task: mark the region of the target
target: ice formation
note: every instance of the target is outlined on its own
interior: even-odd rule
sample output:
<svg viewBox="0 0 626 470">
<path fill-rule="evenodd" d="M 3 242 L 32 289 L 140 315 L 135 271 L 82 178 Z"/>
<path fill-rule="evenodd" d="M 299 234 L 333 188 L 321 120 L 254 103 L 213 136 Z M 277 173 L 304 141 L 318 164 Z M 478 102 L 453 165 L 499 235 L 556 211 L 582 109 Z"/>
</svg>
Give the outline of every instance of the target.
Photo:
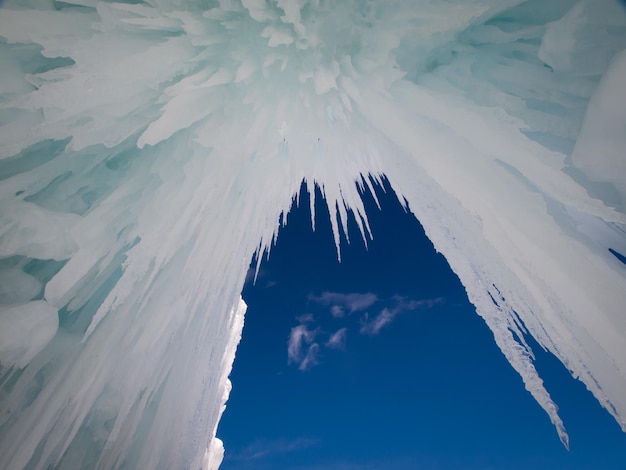
<svg viewBox="0 0 626 470">
<path fill-rule="evenodd" d="M 303 180 L 320 186 L 329 204 L 336 242 L 351 210 L 365 238 L 370 235 L 360 195 L 384 176 L 423 225 L 430 239 L 455 270 L 498 344 L 567 444 L 567 433 L 535 368 L 525 334 L 556 355 L 626 430 L 626 267 L 618 256 L 626 254 L 626 51 L 626 16 L 620 3 L 610 0 L 158 0 L 115 2 L 92 0 L 5 0 L 0 11 L 0 432 L 0 468 L 217 468 L 224 450 L 214 433 L 230 387 L 228 378 L 246 307 L 239 297 L 252 255 L 268 249 Z"/>
</svg>

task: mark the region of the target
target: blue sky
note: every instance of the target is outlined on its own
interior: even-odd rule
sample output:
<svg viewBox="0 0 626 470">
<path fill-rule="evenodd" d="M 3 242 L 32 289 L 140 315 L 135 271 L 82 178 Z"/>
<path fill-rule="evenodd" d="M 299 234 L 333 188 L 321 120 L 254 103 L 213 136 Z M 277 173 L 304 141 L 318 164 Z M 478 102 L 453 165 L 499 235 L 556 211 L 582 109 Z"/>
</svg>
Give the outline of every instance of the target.
<svg viewBox="0 0 626 470">
<path fill-rule="evenodd" d="M 223 470 L 265 469 L 340 470 L 365 469 L 626 469 L 626 438 L 610 415 L 600 407 L 583 385 L 571 378 L 562 365 L 535 345 L 537 367 L 558 406 L 570 435 L 570 452 L 562 446 L 546 414 L 525 390 L 522 382 L 496 346 L 491 333 L 470 304 L 459 281 L 442 256 L 437 254 L 413 215 L 405 213 L 391 190 L 377 194 L 383 210 L 379 212 L 370 196 L 365 198 L 374 238 L 366 250 L 352 219 L 349 229 L 351 244 L 342 243 L 342 262 L 338 264 L 327 209 L 316 207 L 316 232 L 311 231 L 308 195 L 303 195 L 299 207 L 292 210 L 268 261 L 264 261 L 256 284 L 248 283 L 243 294 L 249 308 L 231 379 L 233 390 L 217 434 L 226 444 Z"/>
</svg>

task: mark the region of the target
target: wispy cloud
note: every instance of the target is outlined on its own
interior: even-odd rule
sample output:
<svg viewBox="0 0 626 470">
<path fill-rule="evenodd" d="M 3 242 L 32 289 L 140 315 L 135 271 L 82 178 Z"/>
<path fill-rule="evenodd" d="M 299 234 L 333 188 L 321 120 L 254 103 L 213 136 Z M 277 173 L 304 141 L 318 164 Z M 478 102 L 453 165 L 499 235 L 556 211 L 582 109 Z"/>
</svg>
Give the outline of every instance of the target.
<svg viewBox="0 0 626 470">
<path fill-rule="evenodd" d="M 369 314 L 365 313 L 361 320 L 360 333 L 369 335 L 373 336 L 378 334 L 382 328 L 391 323 L 395 318 L 399 312 L 394 311 L 384 308 L 380 313 L 370 320 L 369 318 Z"/>
<path fill-rule="evenodd" d="M 302 324 L 307 323 L 313 323 L 315 320 L 314 315 L 310 313 L 306 313 L 308 314 L 303 314 L 296 316 L 296 320 L 300 323 Z"/>
<path fill-rule="evenodd" d="M 317 358 L 319 351 L 319 346 L 314 340 L 319 330 L 309 329 L 308 325 L 303 323 L 292 328 L 288 340 L 288 364 L 297 364 L 300 370 L 307 370 L 317 364 Z"/>
<path fill-rule="evenodd" d="M 279 439 L 275 440 L 261 439 L 256 440 L 236 454 L 228 456 L 228 460 L 235 461 L 254 461 L 262 459 L 269 456 L 297 452 L 312 447 L 318 444 L 318 440 L 307 438 L 298 438 L 296 439 Z"/>
<path fill-rule="evenodd" d="M 345 349 L 347 333 L 347 328 L 341 328 L 333 334 L 331 336 L 325 345 L 330 348 L 335 349 Z"/>
<path fill-rule="evenodd" d="M 342 306 L 338 305 L 332 305 L 330 309 L 332 316 L 338 318 L 342 317 L 344 314 L 344 309 Z"/>
<path fill-rule="evenodd" d="M 308 370 L 318 364 L 319 344 L 313 342 L 309 347 L 306 354 L 302 360 L 299 365 L 299 369 L 302 371 Z"/>
<path fill-rule="evenodd" d="M 320 295 L 309 295 L 310 299 L 328 307 L 335 318 L 341 318 L 346 313 L 363 312 L 360 321 L 359 332 L 364 335 L 373 336 L 378 335 L 380 331 L 392 323 L 398 315 L 418 309 L 431 308 L 444 301 L 443 298 L 416 300 L 400 296 L 380 300 L 375 294 L 325 292 Z M 291 329 L 288 341 L 288 365 L 295 365 L 302 371 L 306 371 L 319 364 L 321 351 L 325 348 L 345 351 L 348 327 L 343 327 L 332 333 L 319 323 L 312 313 L 295 316 L 299 324 Z M 384 301 L 387 306 L 374 315 L 366 311 L 376 303 Z M 343 323 L 353 323 L 352 319 L 344 318 Z"/>
<path fill-rule="evenodd" d="M 347 311 L 347 313 L 352 313 L 365 310 L 375 303 L 379 299 L 374 293 L 347 293 L 325 292 L 320 295 L 310 295 L 310 299 L 320 304 L 329 306 L 331 314 L 337 318 L 343 317 Z"/>
<path fill-rule="evenodd" d="M 431 308 L 438 304 L 442 303 L 445 299 L 441 298 L 420 300 L 414 300 L 399 296 L 393 298 L 397 304 L 392 308 L 385 308 L 377 315 L 370 320 L 369 314 L 365 313 L 361 319 L 360 333 L 372 336 L 376 335 L 386 326 L 392 323 L 398 315 L 421 308 Z"/>
<path fill-rule="evenodd" d="M 445 300 L 444 298 L 440 297 L 432 299 L 423 299 L 419 300 L 409 299 L 405 297 L 401 296 L 394 296 L 393 300 L 397 302 L 397 308 L 407 311 L 414 310 L 420 308 L 431 308 L 435 306 L 444 302 Z"/>
</svg>

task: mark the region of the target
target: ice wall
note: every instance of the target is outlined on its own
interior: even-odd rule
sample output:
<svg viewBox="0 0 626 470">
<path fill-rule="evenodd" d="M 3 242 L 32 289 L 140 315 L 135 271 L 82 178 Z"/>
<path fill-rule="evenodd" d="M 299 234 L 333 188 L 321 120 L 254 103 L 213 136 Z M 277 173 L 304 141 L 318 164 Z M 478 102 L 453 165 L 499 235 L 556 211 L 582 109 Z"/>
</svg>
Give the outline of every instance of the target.
<svg viewBox="0 0 626 470">
<path fill-rule="evenodd" d="M 392 0 L 255 0 L 110 2 L 94 0 L 39 1 L 5 0 L 0 13 L 0 468 L 217 468 L 224 450 L 214 433 L 230 387 L 228 377 L 246 310 L 239 296 L 253 253 L 268 249 L 303 180 L 321 186 L 330 207 L 336 242 L 351 209 L 365 237 L 369 233 L 359 190 L 386 176 L 455 270 L 501 349 L 568 444 L 565 429 L 536 371 L 524 335 L 529 333 L 581 379 L 626 431 L 626 267 L 613 253 L 626 254 L 625 141 L 626 17 L 620 4 L 611 0 Z"/>
</svg>

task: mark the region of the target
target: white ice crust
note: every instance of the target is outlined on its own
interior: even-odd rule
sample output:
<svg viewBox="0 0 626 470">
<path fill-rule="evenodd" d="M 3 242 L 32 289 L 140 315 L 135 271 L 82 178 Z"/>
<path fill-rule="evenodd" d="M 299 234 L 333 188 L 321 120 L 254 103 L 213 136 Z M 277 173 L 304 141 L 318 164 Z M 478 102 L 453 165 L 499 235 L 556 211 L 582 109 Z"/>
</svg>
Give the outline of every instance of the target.
<svg viewBox="0 0 626 470">
<path fill-rule="evenodd" d="M 557 356 L 626 430 L 626 266 L 617 256 L 626 254 L 626 17 L 620 3 L 609 0 L 396 0 L 383 2 L 300 0 L 147 0 L 141 4 L 92 0 L 5 0 L 0 13 L 0 327 L 0 468 L 218 468 L 225 450 L 215 432 L 230 389 L 229 377 L 246 310 L 240 296 L 251 259 L 269 249 L 304 180 L 310 193 L 317 184 L 328 203 L 338 255 L 340 235 L 352 211 L 364 238 L 371 236 L 361 196 L 385 176 L 401 201 L 405 201 L 466 288 L 468 297 L 494 334 L 495 341 L 568 445 L 566 429 L 534 366 L 526 335 Z"/>
</svg>

